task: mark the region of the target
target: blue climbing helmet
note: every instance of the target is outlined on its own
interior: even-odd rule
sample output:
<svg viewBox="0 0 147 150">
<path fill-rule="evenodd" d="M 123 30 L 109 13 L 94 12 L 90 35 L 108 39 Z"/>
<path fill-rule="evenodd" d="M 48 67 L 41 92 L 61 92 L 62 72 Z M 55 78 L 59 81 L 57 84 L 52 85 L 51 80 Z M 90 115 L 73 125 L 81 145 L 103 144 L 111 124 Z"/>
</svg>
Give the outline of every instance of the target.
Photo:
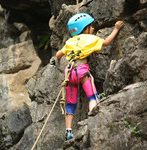
<svg viewBox="0 0 147 150">
<path fill-rule="evenodd" d="M 94 21 L 94 18 L 89 15 L 90 14 L 84 13 L 79 13 L 75 15 L 70 18 L 67 24 L 68 30 L 72 36 L 74 36 L 80 34 L 83 30 L 83 29 Z"/>
</svg>

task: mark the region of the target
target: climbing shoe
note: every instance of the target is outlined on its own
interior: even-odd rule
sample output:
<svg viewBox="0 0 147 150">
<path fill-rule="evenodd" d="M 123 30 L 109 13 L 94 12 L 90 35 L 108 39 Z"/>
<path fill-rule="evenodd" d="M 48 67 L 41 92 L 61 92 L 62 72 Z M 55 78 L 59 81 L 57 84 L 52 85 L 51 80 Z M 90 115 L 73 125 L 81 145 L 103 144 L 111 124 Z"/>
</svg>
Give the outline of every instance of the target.
<svg viewBox="0 0 147 150">
<path fill-rule="evenodd" d="M 71 130 L 67 130 L 66 133 L 66 140 L 70 140 L 73 139 L 73 134 Z"/>
<path fill-rule="evenodd" d="M 99 105 L 95 106 L 92 110 L 88 112 L 88 116 L 95 116 L 99 111 Z"/>
</svg>

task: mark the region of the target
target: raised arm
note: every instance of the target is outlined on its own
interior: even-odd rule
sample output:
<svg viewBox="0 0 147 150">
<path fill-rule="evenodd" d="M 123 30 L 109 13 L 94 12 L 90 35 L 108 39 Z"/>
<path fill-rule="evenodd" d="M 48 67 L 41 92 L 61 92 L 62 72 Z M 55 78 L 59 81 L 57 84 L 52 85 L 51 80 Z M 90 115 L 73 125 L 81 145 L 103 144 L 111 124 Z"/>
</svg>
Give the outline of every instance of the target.
<svg viewBox="0 0 147 150">
<path fill-rule="evenodd" d="M 123 21 L 117 21 L 115 24 L 115 26 L 113 30 L 109 36 L 105 39 L 103 45 L 104 47 L 110 45 L 110 44 L 116 36 L 122 27 L 123 27 L 124 23 Z"/>
</svg>

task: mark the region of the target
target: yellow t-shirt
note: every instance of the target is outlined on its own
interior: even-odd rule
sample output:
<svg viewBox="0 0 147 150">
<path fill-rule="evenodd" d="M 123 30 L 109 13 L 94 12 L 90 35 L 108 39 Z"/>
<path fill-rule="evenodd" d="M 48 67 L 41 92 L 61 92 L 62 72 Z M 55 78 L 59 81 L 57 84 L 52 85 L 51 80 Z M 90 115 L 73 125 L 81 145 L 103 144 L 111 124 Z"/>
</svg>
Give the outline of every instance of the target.
<svg viewBox="0 0 147 150">
<path fill-rule="evenodd" d="M 105 41 L 97 36 L 89 34 L 81 34 L 76 36 L 75 36 L 66 41 L 66 43 L 62 49 L 60 50 L 66 55 L 66 59 L 69 60 L 74 59 L 74 60 L 78 59 L 82 59 L 88 57 L 91 53 L 95 52 L 99 52 L 102 49 L 103 41 Z"/>
</svg>

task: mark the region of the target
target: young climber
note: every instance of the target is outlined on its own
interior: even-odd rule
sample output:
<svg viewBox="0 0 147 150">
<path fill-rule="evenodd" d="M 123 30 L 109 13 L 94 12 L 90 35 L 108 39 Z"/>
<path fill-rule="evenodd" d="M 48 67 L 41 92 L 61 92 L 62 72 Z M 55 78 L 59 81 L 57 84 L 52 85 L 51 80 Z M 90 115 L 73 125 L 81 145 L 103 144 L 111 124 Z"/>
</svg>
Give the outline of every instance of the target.
<svg viewBox="0 0 147 150">
<path fill-rule="evenodd" d="M 70 33 L 72 37 L 66 41 L 66 43 L 64 47 L 56 53 L 56 58 L 59 59 L 63 56 L 65 55 L 67 60 L 71 63 L 66 68 L 71 70 L 70 71 L 68 78 L 68 83 L 66 86 L 66 115 L 65 119 L 66 129 L 66 140 L 69 140 L 73 138 L 72 128 L 72 124 L 74 117 L 77 105 L 78 91 L 79 84 L 81 84 L 83 89 L 85 92 L 89 100 L 89 113 L 96 106 L 99 100 L 97 91 L 93 82 L 88 63 L 87 58 L 89 55 L 95 52 L 99 52 L 104 47 L 108 46 L 113 40 L 116 36 L 119 31 L 123 26 L 124 25 L 123 21 L 117 21 L 114 28 L 112 32 L 106 39 L 102 39 L 95 35 L 92 35 L 94 31 L 92 24 L 94 22 L 94 18 L 89 15 L 90 14 L 83 13 L 79 13 L 70 18 L 67 25 L 69 33 Z"/>
</svg>

